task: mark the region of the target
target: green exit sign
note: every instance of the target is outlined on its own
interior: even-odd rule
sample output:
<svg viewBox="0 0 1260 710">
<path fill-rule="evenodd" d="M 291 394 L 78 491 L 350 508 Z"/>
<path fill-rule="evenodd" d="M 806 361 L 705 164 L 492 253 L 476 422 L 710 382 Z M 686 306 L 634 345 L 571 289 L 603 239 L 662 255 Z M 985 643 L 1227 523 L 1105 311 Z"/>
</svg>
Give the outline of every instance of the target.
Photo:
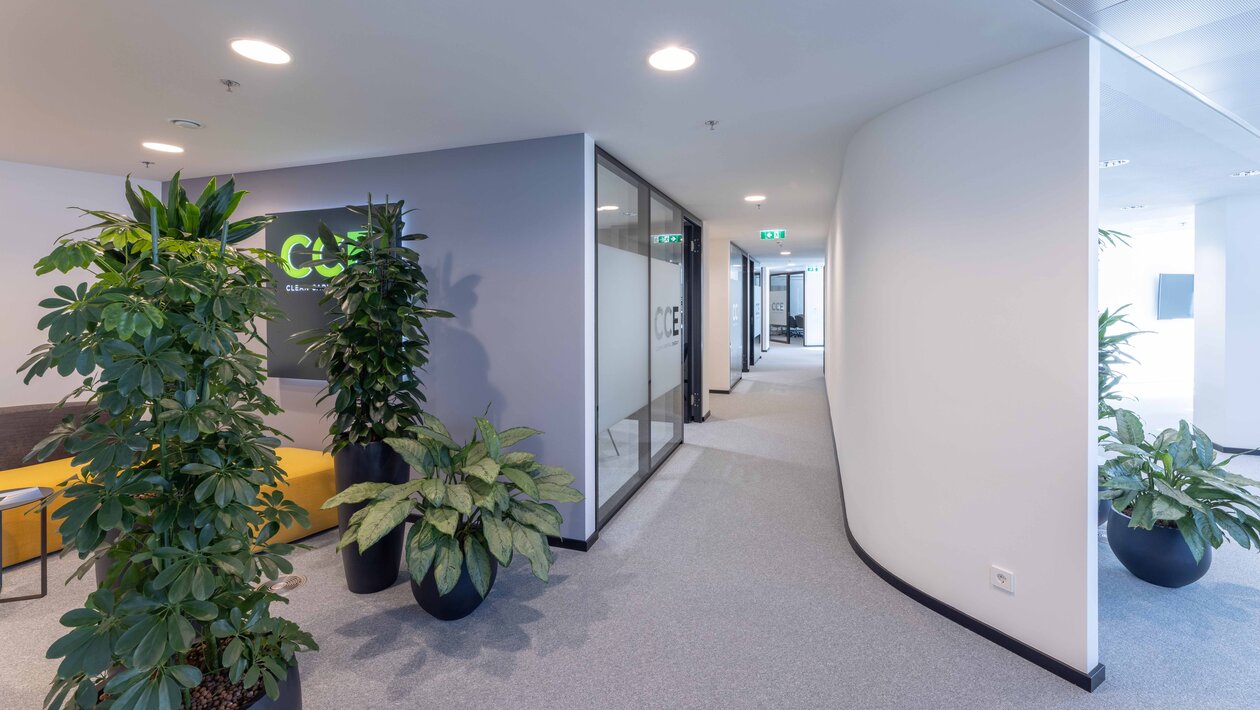
<svg viewBox="0 0 1260 710">
<path fill-rule="evenodd" d="M 683 234 L 660 234 L 658 235 L 653 235 L 653 242 L 659 244 L 663 244 L 682 243 L 683 239 Z"/>
<path fill-rule="evenodd" d="M 815 266 L 811 266 L 806 268 L 807 273 L 808 272 L 819 272 L 821 271 L 820 267 Z"/>
<path fill-rule="evenodd" d="M 786 239 L 786 229 L 773 229 L 771 230 L 760 230 L 760 238 L 763 240 L 777 240 Z"/>
</svg>

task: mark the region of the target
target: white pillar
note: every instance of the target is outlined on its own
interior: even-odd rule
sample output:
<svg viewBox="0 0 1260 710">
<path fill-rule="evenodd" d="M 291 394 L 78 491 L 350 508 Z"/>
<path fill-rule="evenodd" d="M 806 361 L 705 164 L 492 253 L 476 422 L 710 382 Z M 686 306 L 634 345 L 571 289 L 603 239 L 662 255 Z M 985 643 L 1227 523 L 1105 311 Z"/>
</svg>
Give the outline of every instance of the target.
<svg viewBox="0 0 1260 710">
<path fill-rule="evenodd" d="M 1260 197 L 1241 196 L 1218 199 L 1196 206 L 1196 239 L 1194 296 L 1195 350 L 1194 422 L 1223 447 L 1249 449 L 1260 445 L 1260 277 Z"/>
</svg>

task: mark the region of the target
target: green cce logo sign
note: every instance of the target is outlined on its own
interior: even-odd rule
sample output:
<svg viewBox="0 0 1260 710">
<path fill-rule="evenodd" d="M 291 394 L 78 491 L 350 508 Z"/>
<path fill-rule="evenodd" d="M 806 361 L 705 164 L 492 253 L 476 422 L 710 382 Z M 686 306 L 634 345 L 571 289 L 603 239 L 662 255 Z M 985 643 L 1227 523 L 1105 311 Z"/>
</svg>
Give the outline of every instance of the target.
<svg viewBox="0 0 1260 710">
<path fill-rule="evenodd" d="M 303 279 L 310 275 L 313 270 L 325 278 L 334 277 L 344 269 L 343 264 L 320 264 L 297 266 L 294 262 L 294 250 L 310 251 L 310 262 L 317 262 L 323 259 L 323 242 L 301 233 L 295 233 L 285 239 L 280 250 L 281 264 L 286 274 L 295 279 Z M 347 232 L 347 236 L 358 239 L 365 234 L 365 230 Z M 336 239 L 339 244 L 345 244 L 345 237 L 337 235 Z M 350 252 L 352 256 L 358 249 L 351 247 Z"/>
</svg>

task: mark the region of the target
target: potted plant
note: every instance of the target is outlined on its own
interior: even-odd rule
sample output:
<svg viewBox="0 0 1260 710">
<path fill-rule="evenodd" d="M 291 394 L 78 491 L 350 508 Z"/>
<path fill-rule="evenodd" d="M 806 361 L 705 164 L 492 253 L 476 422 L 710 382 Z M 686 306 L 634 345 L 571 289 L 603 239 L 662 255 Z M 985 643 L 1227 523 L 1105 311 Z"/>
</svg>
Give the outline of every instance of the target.
<svg viewBox="0 0 1260 710">
<path fill-rule="evenodd" d="M 1098 319 L 1098 420 L 1102 421 L 1112 418 L 1115 411 L 1114 404 L 1124 399 L 1118 390 L 1122 377 L 1116 369 L 1117 365 L 1137 362 L 1127 351 L 1130 339 L 1147 331 L 1129 330 L 1122 332 L 1115 332 L 1118 325 L 1133 326 L 1124 311 L 1130 306 L 1126 304 L 1113 311 L 1106 309 L 1101 312 Z M 1105 490 L 1105 483 L 1100 469 L 1099 482 L 1098 525 L 1103 525 L 1107 520 L 1111 503 L 1102 494 Z M 1110 436 L 1108 428 L 1102 427 L 1099 441 L 1104 444 Z M 1117 232 L 1109 232 L 1116 235 L 1127 236 Z M 1100 229 L 1100 235 L 1106 231 Z"/>
<path fill-rule="evenodd" d="M 1182 587 L 1201 578 L 1211 565 L 1211 551 L 1230 539 L 1248 549 L 1254 545 L 1260 550 L 1260 498 L 1248 488 L 1260 486 L 1260 482 L 1224 470 L 1234 457 L 1218 461 L 1211 439 L 1202 431 L 1182 420 L 1178 429 L 1168 429 L 1148 439 L 1139 418 L 1131 411 L 1118 408 L 1115 412 L 1114 442 L 1104 447 L 1117 456 L 1101 466 L 1107 490 L 1103 495 L 1113 503 L 1108 524 L 1108 541 L 1116 556 L 1134 576 L 1164 587 Z"/>
<path fill-rule="evenodd" d="M 175 174 L 166 202 L 127 181 L 126 193 L 133 215 L 83 210 L 101 221 L 80 231 L 100 229 L 93 237 L 64 236 L 36 266 L 37 272 L 88 270 L 93 277 L 74 287 L 60 284 L 40 305 L 49 311 L 38 324 L 48 339 L 23 366 L 27 381 L 50 371 L 84 377 L 70 396 L 87 399 L 95 408 L 77 422 L 69 418 L 31 453 L 42 459 L 63 444 L 81 470 L 57 492 L 68 500 L 56 513 L 64 541 L 85 561 L 75 575 L 80 578 L 100 559 L 113 561 L 105 583 L 89 594 L 84 605 L 60 617 L 68 632 L 50 646 L 47 657 L 61 659 L 45 707 L 92 707 L 107 699 L 112 710 L 190 706 L 194 697 L 214 697 L 219 707 L 240 708 L 275 702 L 275 707 L 301 707 L 295 653 L 317 647 L 312 638 L 291 622 L 270 614 L 271 603 L 282 600 L 259 583 L 292 570 L 285 556 L 293 546 L 270 542 L 283 525 L 306 522 L 306 513 L 278 490 L 286 477 L 276 460 L 277 433 L 263 422 L 281 409 L 261 388 L 266 376 L 263 358 L 250 347 L 258 338 L 257 323 L 280 316 L 269 283 L 269 252 L 232 246 L 261 229 L 271 218 L 229 219 L 244 193 L 212 179 L 193 203 Z"/>
<path fill-rule="evenodd" d="M 388 438 L 387 443 L 421 474 L 421 478 L 402 484 L 360 483 L 326 501 L 324 508 L 346 503 L 363 503 L 338 543 L 368 549 L 414 514 L 416 520 L 406 536 L 406 556 L 415 598 L 421 607 L 438 619 L 451 620 L 465 617 L 478 607 L 495 582 L 498 564 L 510 565 L 514 551 L 528 558 L 534 576 L 547 582 L 553 557 L 546 536 L 559 536 L 562 516 L 550 502 L 580 502 L 584 496 L 571 485 L 575 478 L 565 470 L 536 462 L 533 454 L 507 449 L 541 432 L 523 426 L 497 431 L 485 418 L 477 418 L 473 440 L 460 446 L 437 418 L 425 414 L 422 425 L 407 428 L 414 438 Z"/>
<path fill-rule="evenodd" d="M 364 231 L 339 238 L 323 223 L 318 231 L 325 257 L 318 264 L 338 264 L 344 268 L 329 281 L 320 303 L 334 307 L 328 328 L 296 335 L 327 374 L 328 383 L 319 401 L 332 400 L 331 451 L 334 456 L 336 488 L 340 492 L 358 483 L 401 484 L 411 476 L 406 462 L 385 441 L 400 434 L 409 426 L 419 424 L 425 398 L 418 373 L 427 365 L 429 340 L 423 322 L 430 317 L 453 317 L 449 312 L 427 307 L 428 286 L 416 252 L 404 243 L 428 238 L 422 234 L 402 234 L 404 212 L 402 200 L 373 206 L 370 194 L 367 208 L 347 207 L 368 219 Z M 387 534 L 371 552 L 359 545 L 343 546 L 341 553 L 348 588 L 355 593 L 373 593 L 387 588 L 397 580 L 403 545 L 402 529 Z M 347 503 L 338 509 L 340 531 L 344 535 L 360 505 Z"/>
</svg>

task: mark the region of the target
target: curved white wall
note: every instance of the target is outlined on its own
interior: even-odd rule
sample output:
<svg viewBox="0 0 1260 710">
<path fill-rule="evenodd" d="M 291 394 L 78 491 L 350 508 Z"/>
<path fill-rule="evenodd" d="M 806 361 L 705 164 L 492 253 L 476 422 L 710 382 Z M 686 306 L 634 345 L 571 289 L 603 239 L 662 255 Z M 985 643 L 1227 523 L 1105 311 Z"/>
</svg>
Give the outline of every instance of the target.
<svg viewBox="0 0 1260 710">
<path fill-rule="evenodd" d="M 1082 40 L 982 74 L 902 105 L 868 123 L 848 147 L 829 251 L 827 380 L 849 521 L 854 538 L 880 564 L 912 586 L 1078 670 L 1087 673 L 1097 664 L 1095 484 L 1095 317 L 1098 52 L 1091 40 Z M 991 564 L 1015 573 L 1015 595 L 990 586 Z"/>
</svg>

